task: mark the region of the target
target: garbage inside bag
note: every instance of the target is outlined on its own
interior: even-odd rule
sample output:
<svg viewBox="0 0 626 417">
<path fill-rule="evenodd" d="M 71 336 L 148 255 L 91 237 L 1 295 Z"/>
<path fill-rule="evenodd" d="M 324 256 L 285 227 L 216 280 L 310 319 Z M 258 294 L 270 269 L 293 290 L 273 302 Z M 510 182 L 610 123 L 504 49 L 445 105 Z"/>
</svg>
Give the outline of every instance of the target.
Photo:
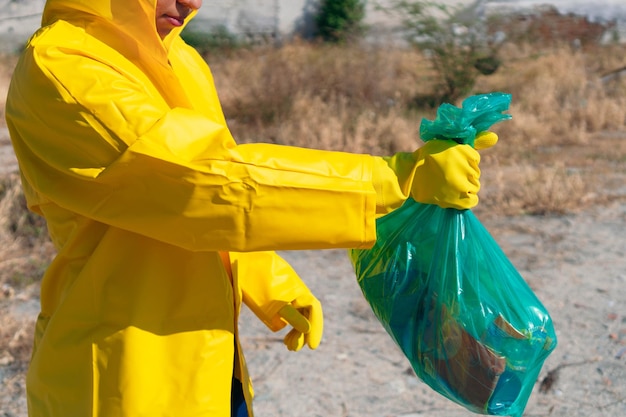
<svg viewBox="0 0 626 417">
<path fill-rule="evenodd" d="M 439 393 L 474 412 L 482 414 L 521 416 L 545 359 L 556 346 L 556 337 L 551 318 L 545 308 L 485 228 L 470 210 L 444 209 L 434 205 L 420 204 L 409 198 L 403 206 L 377 221 L 377 243 L 370 250 L 351 250 L 350 255 L 360 288 L 378 319 L 409 360 L 418 377 Z M 471 110 L 494 111 L 485 98 L 481 96 L 471 98 Z M 502 111 L 502 101 L 507 95 L 486 95 L 498 102 L 497 112 Z M 467 133 L 480 117 L 459 126 Z M 453 138 L 463 136 L 449 129 Z M 489 127 L 482 125 L 473 135 Z M 470 133 L 464 141 L 474 140 Z M 489 121 L 497 118 L 488 114 Z"/>
</svg>

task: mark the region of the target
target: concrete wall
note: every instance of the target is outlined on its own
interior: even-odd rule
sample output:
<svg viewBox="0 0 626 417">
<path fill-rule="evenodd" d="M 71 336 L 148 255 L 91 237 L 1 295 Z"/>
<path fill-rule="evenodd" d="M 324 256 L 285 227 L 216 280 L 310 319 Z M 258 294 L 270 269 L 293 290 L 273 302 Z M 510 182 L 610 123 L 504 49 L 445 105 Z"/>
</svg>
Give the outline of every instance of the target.
<svg viewBox="0 0 626 417">
<path fill-rule="evenodd" d="M 247 34 L 251 35 L 266 34 L 290 34 L 296 31 L 311 31 L 311 23 L 310 18 L 315 11 L 319 0 L 206 0 L 198 16 L 193 22 L 191 29 L 206 30 L 220 26 L 235 34 Z M 13 50 L 23 44 L 34 31 L 39 27 L 41 15 L 46 0 L 0 0 L 0 52 L 5 52 Z"/>
<path fill-rule="evenodd" d="M 190 29 L 207 30 L 220 26 L 226 28 L 230 33 L 256 36 L 260 34 L 269 35 L 288 35 L 297 31 L 307 33 L 312 31 L 311 18 L 320 0 L 206 0 Z M 11 51 L 23 44 L 34 31 L 39 27 L 41 15 L 46 0 L 0 0 L 0 52 Z"/>
<path fill-rule="evenodd" d="M 11 51 L 23 44 L 28 38 L 28 37 L 39 25 L 45 0 L 0 0 L 0 52 L 6 52 Z"/>
<path fill-rule="evenodd" d="M 193 20 L 189 29 L 207 31 L 219 26 L 227 29 L 230 33 L 254 36 L 275 36 L 288 37 L 296 33 L 307 35 L 313 34 L 313 18 L 321 0 L 205 0 L 197 18 Z M 45 0 L 0 0 L 0 53 L 16 49 L 25 42 L 30 34 L 38 28 Z M 382 29 L 392 26 L 389 17 L 374 8 L 375 3 L 386 4 L 389 0 L 365 0 L 367 7 L 366 22 L 375 28 Z M 475 0 L 440 0 L 444 3 L 469 3 Z"/>
<path fill-rule="evenodd" d="M 290 37 L 294 32 L 308 35 L 313 32 L 312 19 L 321 0 L 205 0 L 198 17 L 192 23 L 190 29 L 206 31 L 219 26 L 226 28 L 231 33 L 253 36 L 263 36 Z M 470 4 L 480 1 L 484 3 L 487 12 L 509 11 L 544 3 L 554 4 L 563 12 L 574 12 L 589 16 L 593 19 L 606 19 L 617 18 L 621 23 L 622 32 L 626 35 L 626 0 L 440 0 L 441 3 L 454 4 Z M 32 32 L 38 28 L 45 0 L 0 0 L 0 52 L 12 51 L 21 46 Z M 374 3 L 385 4 L 390 0 L 365 0 L 367 5 L 366 23 L 374 30 L 371 38 L 376 38 L 385 33 L 394 26 L 394 22 L 386 15 L 375 8 Z"/>
<path fill-rule="evenodd" d="M 309 36 L 313 34 L 315 30 L 313 20 L 319 6 L 320 0 L 218 0 L 210 2 L 206 2 L 190 26 L 190 30 L 209 30 L 214 27 L 221 26 L 227 29 L 230 33 L 247 35 L 253 37 L 259 35 L 263 36 L 288 37 L 294 34 Z M 387 22 L 391 20 L 374 7 L 374 1 L 366 1 L 366 23 L 378 25 L 382 22 Z M 376 0 L 384 5 L 389 0 Z"/>
</svg>

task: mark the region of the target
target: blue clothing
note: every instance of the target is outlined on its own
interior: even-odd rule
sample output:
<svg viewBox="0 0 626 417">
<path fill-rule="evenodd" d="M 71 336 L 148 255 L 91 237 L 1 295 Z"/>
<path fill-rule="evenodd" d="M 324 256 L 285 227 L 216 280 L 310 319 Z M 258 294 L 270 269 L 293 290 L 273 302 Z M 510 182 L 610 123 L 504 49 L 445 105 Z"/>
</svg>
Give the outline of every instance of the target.
<svg viewBox="0 0 626 417">
<path fill-rule="evenodd" d="M 241 382 L 237 378 L 233 377 L 232 379 L 231 398 L 231 417 L 248 417 L 247 407 L 244 396 Z"/>
</svg>

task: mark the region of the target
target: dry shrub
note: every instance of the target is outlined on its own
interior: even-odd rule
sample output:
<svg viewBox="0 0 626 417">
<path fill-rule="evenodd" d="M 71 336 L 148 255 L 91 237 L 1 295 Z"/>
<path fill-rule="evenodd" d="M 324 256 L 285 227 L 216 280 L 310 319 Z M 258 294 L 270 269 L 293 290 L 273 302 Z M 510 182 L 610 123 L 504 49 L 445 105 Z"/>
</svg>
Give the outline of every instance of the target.
<svg viewBox="0 0 626 417">
<path fill-rule="evenodd" d="M 17 61 L 17 56 L 9 54 L 7 55 L 0 54 L 0 126 L 5 126 L 5 111 L 4 113 L 6 97 L 11 76 L 15 65 Z"/>
<path fill-rule="evenodd" d="M 2 310 L 2 315 L 0 321 L 0 344 L 3 348 L 0 352 L 0 366 L 11 365 L 25 370 L 25 365 L 30 358 L 32 340 L 32 336 L 34 331 L 34 320 L 22 321 Z"/>
<path fill-rule="evenodd" d="M 486 184 L 489 191 L 481 194 L 481 211 L 485 212 L 494 211 L 500 214 L 516 215 L 523 214 L 541 215 L 552 214 L 563 214 L 579 210 L 592 195 L 589 191 L 589 186 L 585 181 L 581 172 L 567 167 L 564 162 L 557 162 L 550 166 L 540 166 L 525 164 L 520 164 L 514 167 L 503 167 L 491 173 L 491 180 Z"/>
<path fill-rule="evenodd" d="M 623 130 L 626 119 L 626 79 L 619 78 L 607 83 L 597 80 L 588 93 L 587 105 L 584 113 L 579 116 L 584 119 L 588 132 L 595 132 Z"/>
<path fill-rule="evenodd" d="M 257 51 L 244 51 L 229 61 L 216 60 L 214 65 L 209 57 L 225 112 L 234 135 L 239 142 L 261 141 L 326 149 L 376 153 L 406 148 L 406 136 L 414 135 L 408 142 L 415 147 L 419 119 L 408 121 L 403 113 L 408 102 L 425 87 L 419 68 L 426 63 L 415 51 L 385 50 L 378 48 L 348 48 L 339 46 L 317 45 L 296 42 L 277 49 L 268 48 Z M 414 124 L 409 133 L 400 131 L 407 124 Z"/>
<path fill-rule="evenodd" d="M 603 75 L 625 66 L 624 58 L 624 54 L 626 47 L 625 43 L 610 43 L 600 47 L 588 48 L 584 49 L 586 60 L 586 65 L 592 73 Z"/>
<path fill-rule="evenodd" d="M 414 50 L 385 49 L 378 47 L 350 47 L 296 42 L 278 48 L 266 47 L 242 51 L 226 60 L 210 57 L 206 59 L 212 67 L 223 105 L 227 114 L 241 109 L 245 104 L 260 103 L 276 104 L 291 100 L 295 93 L 304 93 L 318 96 L 325 100 L 338 96 L 349 98 L 353 105 L 386 106 L 392 101 L 402 101 L 410 98 L 422 88 L 418 71 L 421 66 L 427 67 L 427 62 Z"/>
<path fill-rule="evenodd" d="M 15 181 L 16 175 L 8 175 L 0 179 L 0 259 L 5 260 L 9 259 L 10 254 L 14 253 L 21 246 L 14 236 L 15 221 L 16 212 L 21 212 L 21 210 L 14 210 L 15 207 L 20 205 L 21 190 L 18 182 Z"/>
<path fill-rule="evenodd" d="M 290 145 L 363 153 L 382 154 L 412 150 L 419 145 L 418 129 L 421 117 L 434 118 L 434 109 L 413 109 L 416 96 L 432 93 L 431 72 L 425 59 L 415 50 L 395 48 L 367 48 L 320 45 L 297 42 L 278 48 L 261 48 L 242 51 L 225 59 L 209 57 L 228 122 L 238 142 L 271 142 Z M 480 77 L 475 92 L 503 91 L 513 94 L 511 109 L 513 120 L 493 126 L 502 139 L 487 159 L 497 160 L 499 170 L 524 165 L 551 166 L 560 154 L 546 155 L 545 148 L 560 147 L 564 150 L 588 145 L 599 133 L 608 130 L 623 130 L 626 117 L 626 88 L 619 78 L 603 83 L 600 78 L 609 68 L 624 65 L 624 59 L 615 59 L 615 46 L 585 50 L 573 50 L 569 46 L 539 49 L 536 45 L 506 45 L 503 49 L 504 66 L 493 75 Z M 573 201 L 582 202 L 586 188 L 556 168 L 542 168 L 538 175 L 550 178 L 557 174 L 569 187 L 570 199 L 565 201 L 541 179 L 516 182 L 516 192 L 497 198 L 501 212 L 562 212 Z M 533 171 L 516 170 L 534 179 Z M 486 171 L 494 175 L 493 167 L 485 164 Z M 503 177 L 503 181 L 514 181 L 508 177 Z"/>
<path fill-rule="evenodd" d="M 34 316 L 28 319 L 14 316 L 8 306 L 4 307 L 0 304 L 0 392 L 0 410 L 4 411 L 3 416 L 14 416 L 11 410 L 26 409 L 25 398 L 25 375 L 31 355 L 34 330 Z"/>
<path fill-rule="evenodd" d="M 52 245 L 48 238 L 46 225 L 44 220 L 27 209 L 18 174 L 12 174 L 0 177 L 0 284 L 7 286 L 7 291 L 19 290 L 38 282 L 53 255 Z"/>
<path fill-rule="evenodd" d="M 267 127 L 264 131 L 278 143 L 321 149 L 375 154 L 379 155 L 415 149 L 418 145 L 418 123 L 409 120 L 393 108 L 383 113 L 378 113 L 371 111 L 357 111 L 349 105 L 348 100 L 344 97 L 338 97 L 328 102 L 323 101 L 320 97 L 311 97 L 304 95 L 300 95 L 294 98 L 291 110 L 291 117 L 283 122 L 272 127 Z"/>
<path fill-rule="evenodd" d="M 41 240 L 47 240 L 47 231 L 44 219 L 28 210 L 18 174 L 10 174 L 0 178 L 0 233 L 8 234 L 15 238 L 21 247 L 34 247 L 41 243 Z"/>
<path fill-rule="evenodd" d="M 626 97 L 622 94 L 615 94 L 616 91 L 624 92 L 624 83 L 618 79 L 611 85 L 602 82 L 598 67 L 591 55 L 603 57 L 614 52 L 613 47 L 604 50 L 601 46 L 591 52 L 574 50 L 568 47 L 562 47 L 541 51 L 520 48 L 508 51 L 509 54 L 533 54 L 529 56 L 510 56 L 497 76 L 482 79 L 479 86 L 484 91 L 499 90 L 511 93 L 513 97 L 511 112 L 514 116 L 514 121 L 502 125 L 502 132 L 506 135 L 507 140 L 525 147 L 543 145 L 547 143 L 563 145 L 586 143 L 593 134 L 605 130 L 623 130 L 626 119 Z"/>
<path fill-rule="evenodd" d="M 587 193 L 587 187 L 580 173 L 567 168 L 563 162 L 560 162 L 551 167 L 542 167 L 538 169 L 534 169 L 529 172 L 525 180 L 526 185 L 523 189 L 525 195 L 521 196 L 522 206 L 523 211 L 530 214 L 564 214 L 570 211 L 574 211 L 580 207 L 581 199 L 584 200 Z"/>
</svg>

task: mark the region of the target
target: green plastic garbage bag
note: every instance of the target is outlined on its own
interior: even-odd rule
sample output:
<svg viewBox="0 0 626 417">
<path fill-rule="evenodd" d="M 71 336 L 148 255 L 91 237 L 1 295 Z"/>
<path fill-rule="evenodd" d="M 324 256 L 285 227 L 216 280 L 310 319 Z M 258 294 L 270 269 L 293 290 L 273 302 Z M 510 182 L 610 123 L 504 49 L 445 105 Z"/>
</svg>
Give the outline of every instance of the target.
<svg viewBox="0 0 626 417">
<path fill-rule="evenodd" d="M 372 249 L 349 251 L 359 286 L 378 319 L 409 360 L 418 377 L 440 394 L 476 413 L 521 417 L 545 359 L 556 346 L 556 337 L 550 315 L 489 233 L 470 210 L 444 209 L 434 205 L 420 204 L 409 198 L 404 206 L 377 221 L 377 242 Z M 508 109 L 510 95 L 499 93 L 468 97 L 460 108 L 449 105 L 440 106 L 435 121 L 422 121 L 420 133 L 424 140 L 444 138 L 472 144 L 477 133 L 488 129 L 492 124 L 511 117 L 500 112 Z"/>
</svg>

